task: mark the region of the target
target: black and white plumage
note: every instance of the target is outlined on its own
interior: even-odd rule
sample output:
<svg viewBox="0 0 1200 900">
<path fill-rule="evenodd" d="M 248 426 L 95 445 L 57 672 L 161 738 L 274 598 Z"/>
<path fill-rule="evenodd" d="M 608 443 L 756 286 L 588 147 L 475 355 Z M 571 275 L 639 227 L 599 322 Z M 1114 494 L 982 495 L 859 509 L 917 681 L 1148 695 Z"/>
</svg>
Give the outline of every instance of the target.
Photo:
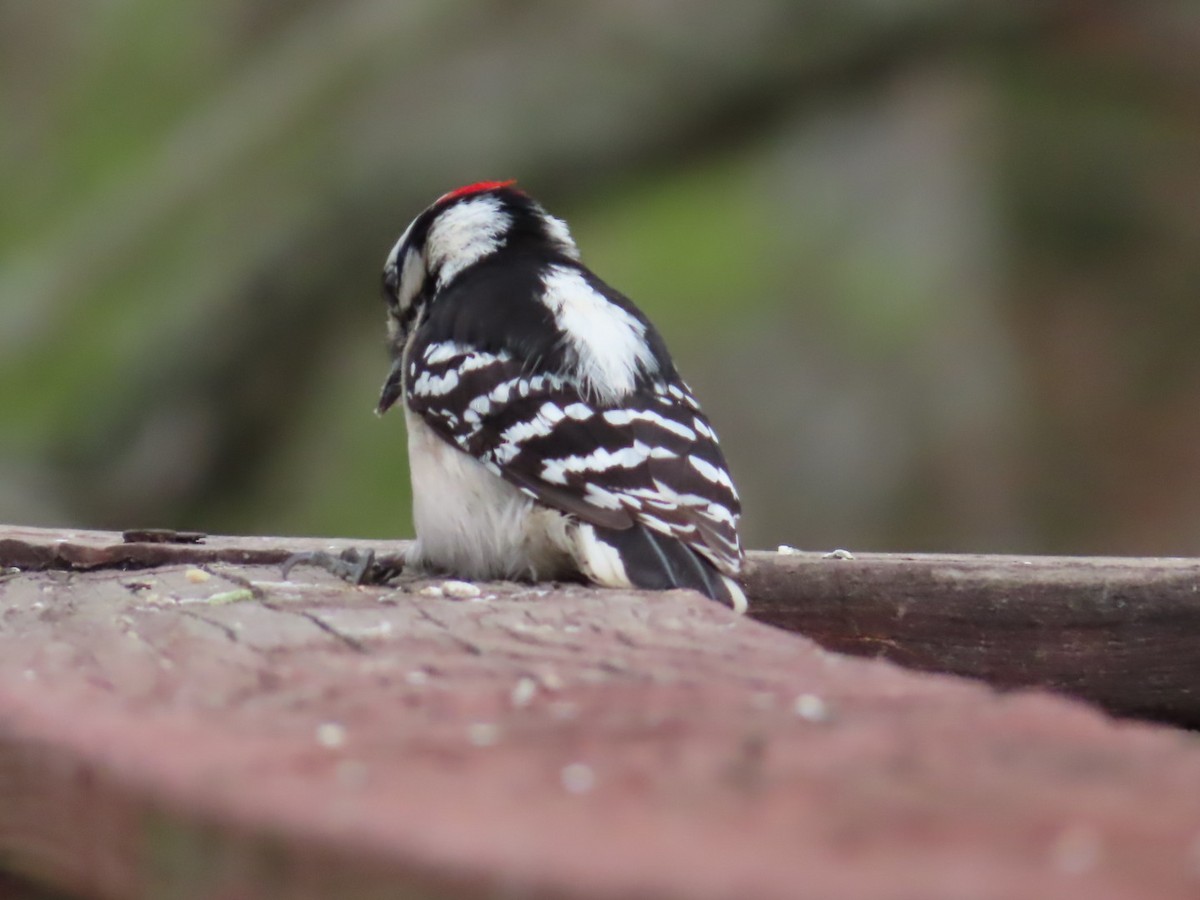
<svg viewBox="0 0 1200 900">
<path fill-rule="evenodd" d="M 738 533 L 740 502 L 712 427 L 675 369 L 661 336 L 633 303 L 584 267 L 566 225 L 509 183 L 483 182 L 444 195 L 412 221 L 387 258 L 383 280 L 394 363 L 380 396 L 379 413 L 404 398 L 417 537 L 408 562 L 469 578 L 559 578 L 580 574 L 597 584 L 614 587 L 693 588 L 743 611 L 747 602 L 737 582 L 744 558 Z"/>
</svg>

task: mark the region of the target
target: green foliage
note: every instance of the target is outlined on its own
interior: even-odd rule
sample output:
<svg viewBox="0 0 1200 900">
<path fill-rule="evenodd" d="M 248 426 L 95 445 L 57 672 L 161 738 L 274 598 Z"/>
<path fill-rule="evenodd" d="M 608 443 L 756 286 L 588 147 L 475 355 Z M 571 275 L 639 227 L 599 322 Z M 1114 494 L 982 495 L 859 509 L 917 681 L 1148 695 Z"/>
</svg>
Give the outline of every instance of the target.
<svg viewBox="0 0 1200 900">
<path fill-rule="evenodd" d="M 1 4 L 0 15 L 0 521 L 386 537 L 410 533 L 402 415 L 370 415 L 387 363 L 377 290 L 379 264 L 408 219 L 444 189 L 481 178 L 514 176 L 570 221 L 589 264 L 652 315 L 717 424 L 746 499 L 750 543 L 943 549 L 1193 552 L 1200 537 L 1200 477 L 1192 459 L 1200 428 L 1194 343 L 1200 286 L 1195 56 L 1171 35 L 1187 33 L 1183 9 L 1089 11 L 1077 5 L 810 3 L 695 4 L 684 16 L 646 6 L 305 0 L 300 4 L 131 0 L 117 4 Z"/>
</svg>

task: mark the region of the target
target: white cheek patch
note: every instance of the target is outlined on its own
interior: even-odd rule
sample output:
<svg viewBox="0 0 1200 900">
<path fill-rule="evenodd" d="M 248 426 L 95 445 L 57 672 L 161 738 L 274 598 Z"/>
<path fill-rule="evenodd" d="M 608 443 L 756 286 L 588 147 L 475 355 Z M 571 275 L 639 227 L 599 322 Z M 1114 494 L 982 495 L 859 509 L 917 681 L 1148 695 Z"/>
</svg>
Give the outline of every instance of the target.
<svg viewBox="0 0 1200 900">
<path fill-rule="evenodd" d="M 591 392 L 603 401 L 614 402 L 633 391 L 639 373 L 655 371 L 655 360 L 645 337 L 645 326 L 627 311 L 614 304 L 591 286 L 579 271 L 561 266 L 551 266 L 543 279 L 545 289 L 543 300 L 554 316 L 557 325 L 567 335 L 567 350 L 576 356 L 580 375 Z"/>
<path fill-rule="evenodd" d="M 384 271 L 390 280 L 395 279 L 396 301 L 400 312 L 408 311 L 424 283 L 426 272 L 421 253 L 410 245 L 410 239 L 415 222 L 408 226 L 391 250 L 384 265 Z M 397 326 L 393 321 L 389 321 L 389 330 L 391 334 Z"/>
<path fill-rule="evenodd" d="M 400 309 L 404 311 L 410 308 L 421 288 L 426 276 L 426 272 L 419 253 L 410 247 L 405 253 L 398 286 L 397 293 Z"/>
<path fill-rule="evenodd" d="M 414 224 L 410 224 L 393 247 L 389 254 L 384 267 L 385 271 L 393 271 L 397 269 L 399 263 L 399 259 L 402 249 L 407 245 Z"/>
<path fill-rule="evenodd" d="M 439 289 L 449 283 L 458 273 L 499 249 L 502 245 L 504 236 L 511 224 L 511 217 L 503 208 L 499 200 L 493 197 L 486 196 L 460 202 L 446 209 L 435 218 L 429 230 L 426 245 L 426 254 L 430 270 L 437 270 L 437 284 Z"/>
</svg>

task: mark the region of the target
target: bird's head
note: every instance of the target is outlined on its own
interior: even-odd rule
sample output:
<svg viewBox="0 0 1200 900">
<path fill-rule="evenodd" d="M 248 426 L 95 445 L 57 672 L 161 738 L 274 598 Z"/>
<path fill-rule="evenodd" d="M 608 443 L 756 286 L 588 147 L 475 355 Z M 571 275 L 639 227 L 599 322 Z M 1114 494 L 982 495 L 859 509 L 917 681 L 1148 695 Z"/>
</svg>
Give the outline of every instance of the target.
<svg viewBox="0 0 1200 900">
<path fill-rule="evenodd" d="M 430 302 L 462 272 L 501 251 L 519 250 L 523 247 L 543 250 L 577 259 L 579 254 L 565 223 L 547 213 L 535 200 L 513 186 L 513 181 L 468 184 L 441 196 L 414 219 L 391 250 L 383 269 L 383 295 L 388 307 L 389 335 L 396 350 L 401 349 L 413 328 L 420 323 Z"/>
</svg>

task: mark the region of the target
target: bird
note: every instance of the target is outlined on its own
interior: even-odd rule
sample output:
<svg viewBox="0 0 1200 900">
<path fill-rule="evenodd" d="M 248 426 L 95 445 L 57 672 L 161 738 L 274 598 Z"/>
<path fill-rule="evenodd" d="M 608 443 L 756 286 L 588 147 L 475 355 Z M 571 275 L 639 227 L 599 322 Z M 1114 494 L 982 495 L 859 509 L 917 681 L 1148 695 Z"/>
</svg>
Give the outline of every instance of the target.
<svg viewBox="0 0 1200 900">
<path fill-rule="evenodd" d="M 392 362 L 375 410 L 381 415 L 400 403 L 406 424 L 416 538 L 406 553 L 405 568 L 473 580 L 584 580 L 603 587 L 654 589 L 691 588 L 742 613 L 748 604 L 739 580 L 746 559 L 739 534 L 740 500 L 713 427 L 679 373 L 658 330 L 635 304 L 585 266 L 567 225 L 511 181 L 481 181 L 445 193 L 412 220 L 386 258 L 381 279 Z"/>
</svg>

